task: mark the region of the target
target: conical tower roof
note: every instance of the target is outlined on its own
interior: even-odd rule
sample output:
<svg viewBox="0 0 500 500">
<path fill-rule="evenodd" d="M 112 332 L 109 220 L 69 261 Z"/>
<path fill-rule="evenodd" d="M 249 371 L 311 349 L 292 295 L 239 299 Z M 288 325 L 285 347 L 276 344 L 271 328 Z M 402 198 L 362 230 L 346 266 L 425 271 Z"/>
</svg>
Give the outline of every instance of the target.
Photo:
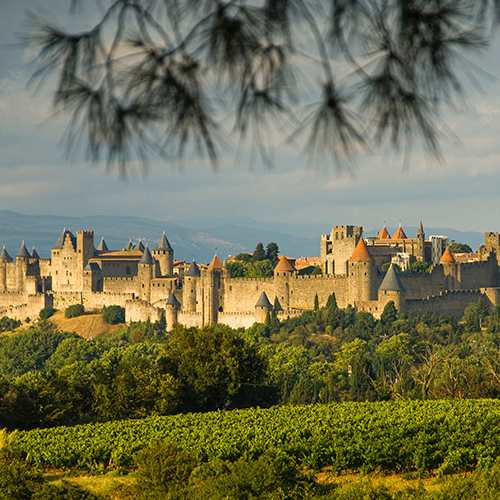
<svg viewBox="0 0 500 500">
<path fill-rule="evenodd" d="M 125 247 L 124 248 L 125 251 L 129 251 L 133 250 L 134 246 L 131 240 L 129 240 L 129 241 Z"/>
<path fill-rule="evenodd" d="M 407 239 L 407 237 L 404 231 L 400 225 L 397 230 L 392 237 L 393 240 L 398 239 Z"/>
<path fill-rule="evenodd" d="M 384 225 L 381 231 L 378 233 L 377 238 L 378 239 L 390 239 L 390 235 L 385 225 Z"/>
<path fill-rule="evenodd" d="M 440 262 L 441 263 L 454 263 L 456 262 L 454 257 L 452 253 L 449 248 L 446 248 L 441 257 Z"/>
<path fill-rule="evenodd" d="M 171 306 L 180 307 L 181 305 L 177 298 L 176 297 L 173 292 L 171 292 L 167 302 L 166 304 L 167 306 Z"/>
<path fill-rule="evenodd" d="M 263 291 L 260 296 L 255 306 L 256 308 L 259 307 L 270 309 L 272 309 L 272 306 L 265 292 Z"/>
<path fill-rule="evenodd" d="M 32 250 L 31 254 L 31 258 L 36 259 L 38 259 L 39 261 L 40 258 L 36 250 L 35 251 L 35 247 L 33 247 Z"/>
<path fill-rule="evenodd" d="M 154 262 L 148 247 L 146 244 L 146 246 L 144 249 L 143 254 L 140 260 L 139 259 L 139 264 L 141 264 L 152 265 Z"/>
<path fill-rule="evenodd" d="M 17 257 L 24 258 L 29 258 L 31 257 L 25 245 L 24 239 L 22 243 L 22 244 L 17 254 Z"/>
<path fill-rule="evenodd" d="M 144 244 L 139 240 L 137 244 L 133 247 L 133 250 L 138 251 L 144 252 L 145 248 Z"/>
<path fill-rule="evenodd" d="M 387 291 L 406 291 L 400 280 L 397 274 L 393 265 L 391 264 L 378 290 Z"/>
<path fill-rule="evenodd" d="M 417 234 L 417 238 L 420 238 L 425 239 L 425 233 L 423 227 L 422 221 L 420 221 L 419 224 L 419 226 Z"/>
<path fill-rule="evenodd" d="M 3 247 L 1 254 L 0 252 L 0 259 L 5 261 L 12 262 L 13 260 L 6 250 L 6 248 L 4 244 Z"/>
<path fill-rule="evenodd" d="M 98 251 L 107 251 L 109 250 L 105 242 L 103 236 L 97 248 Z"/>
<path fill-rule="evenodd" d="M 277 296 L 275 296 L 274 303 L 273 308 L 274 306 L 275 311 L 278 312 L 283 311 L 283 309 L 279 301 Z"/>
<path fill-rule="evenodd" d="M 198 266 L 194 259 L 189 269 L 185 275 L 185 276 L 194 277 L 200 277 L 201 274 Z"/>
<path fill-rule="evenodd" d="M 208 267 L 209 270 L 221 270 L 222 268 L 222 264 L 220 260 L 217 255 L 214 255 L 214 256 L 211 262 Z"/>
<path fill-rule="evenodd" d="M 275 268 L 274 267 L 274 271 L 284 271 L 293 272 L 297 270 L 295 268 L 285 256 L 279 255 L 279 261 Z"/>
<path fill-rule="evenodd" d="M 76 239 L 73 234 L 69 231 L 67 230 L 63 230 L 62 234 L 60 236 L 52 248 L 52 249 L 57 250 L 61 250 L 63 247 L 66 236 L 67 234 L 70 237 L 73 247 L 76 248 Z"/>
<path fill-rule="evenodd" d="M 354 251 L 349 260 L 351 262 L 375 262 L 371 255 L 362 237 L 360 239 Z"/>
<path fill-rule="evenodd" d="M 158 244 L 154 247 L 153 252 L 156 251 L 172 251 L 172 248 L 166 237 L 165 233 L 164 231 L 162 237 L 160 240 Z"/>
</svg>

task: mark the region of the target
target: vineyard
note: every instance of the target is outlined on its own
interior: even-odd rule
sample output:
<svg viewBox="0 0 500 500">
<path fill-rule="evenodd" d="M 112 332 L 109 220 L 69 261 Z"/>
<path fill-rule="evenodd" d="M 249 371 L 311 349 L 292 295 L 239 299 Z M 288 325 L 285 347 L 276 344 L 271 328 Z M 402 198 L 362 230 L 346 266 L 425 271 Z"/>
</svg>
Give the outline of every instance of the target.
<svg viewBox="0 0 500 500">
<path fill-rule="evenodd" d="M 111 464 L 119 466 L 132 465 L 137 451 L 155 442 L 166 440 L 173 441 L 194 452 L 203 460 L 218 458 L 234 460 L 240 458 L 252 459 L 271 449 L 279 449 L 294 457 L 299 464 L 314 468 L 332 466 L 334 471 L 357 470 L 368 471 L 378 469 L 395 472 L 410 470 L 448 472 L 473 469 L 478 465 L 490 465 L 500 454 L 500 401 L 488 400 L 441 400 L 437 401 L 399 401 L 372 403 L 352 403 L 300 406 L 281 406 L 268 409 L 253 409 L 170 416 L 34 430 L 19 433 L 19 441 L 22 449 L 36 464 L 54 467 L 92 467 Z"/>
</svg>

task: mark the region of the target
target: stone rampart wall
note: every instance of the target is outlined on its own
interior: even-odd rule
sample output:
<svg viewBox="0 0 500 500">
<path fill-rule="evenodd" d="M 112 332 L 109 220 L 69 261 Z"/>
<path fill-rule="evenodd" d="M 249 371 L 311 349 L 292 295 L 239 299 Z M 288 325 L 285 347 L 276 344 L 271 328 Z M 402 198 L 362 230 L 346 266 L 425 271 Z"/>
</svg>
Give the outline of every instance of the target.
<svg viewBox="0 0 500 500">
<path fill-rule="evenodd" d="M 459 277 L 461 288 L 467 290 L 498 286 L 496 282 L 496 276 L 494 270 L 494 263 L 493 259 L 488 259 L 487 261 L 464 263 L 459 265 Z"/>
<path fill-rule="evenodd" d="M 188 327 L 201 327 L 203 324 L 203 318 L 202 314 L 196 313 L 183 312 L 179 312 L 178 317 L 178 323 Z"/>
<path fill-rule="evenodd" d="M 307 276 L 297 276 L 290 280 L 290 306 L 296 308 L 310 308 L 314 306 L 315 295 L 318 294 L 319 305 L 324 308 L 329 296 L 334 292 L 338 305 L 346 308 L 348 300 L 348 280 L 347 276 L 315 275 Z"/>
<path fill-rule="evenodd" d="M 457 291 L 447 291 L 437 295 L 431 296 L 421 299 L 406 300 L 406 309 L 408 313 L 413 316 L 420 316 L 424 314 L 439 314 L 450 315 L 460 319 L 463 315 L 465 308 L 469 305 L 477 302 L 480 298 L 484 298 L 489 301 L 488 297 L 479 290 L 461 290 Z"/>
<path fill-rule="evenodd" d="M 270 278 L 262 279 L 238 278 L 233 278 L 224 281 L 223 294 L 221 304 L 224 313 L 237 312 L 245 312 L 253 314 L 257 301 L 264 290 L 272 304 L 276 293 L 276 289 L 274 283 L 274 279 Z"/>
<path fill-rule="evenodd" d="M 127 322 L 136 321 L 145 321 L 149 320 L 152 322 L 158 321 L 164 313 L 164 309 L 152 306 L 148 302 L 137 299 L 126 301 L 125 306 L 125 317 Z"/>
<path fill-rule="evenodd" d="M 39 317 L 40 311 L 47 306 L 51 306 L 52 303 L 51 296 L 46 294 L 36 294 L 27 296 L 27 302 L 0 308 L 0 317 L 6 316 L 10 318 L 23 321 L 27 318 L 33 320 Z"/>
<path fill-rule="evenodd" d="M 408 272 L 398 273 L 401 282 L 405 289 L 407 300 L 415 299 L 419 299 L 433 295 L 437 295 L 446 289 L 446 282 L 442 266 L 436 266 L 430 273 Z"/>
<path fill-rule="evenodd" d="M 138 294 L 139 292 L 140 285 L 136 277 L 104 277 L 102 280 L 103 292 L 120 293 L 133 293 Z"/>
</svg>

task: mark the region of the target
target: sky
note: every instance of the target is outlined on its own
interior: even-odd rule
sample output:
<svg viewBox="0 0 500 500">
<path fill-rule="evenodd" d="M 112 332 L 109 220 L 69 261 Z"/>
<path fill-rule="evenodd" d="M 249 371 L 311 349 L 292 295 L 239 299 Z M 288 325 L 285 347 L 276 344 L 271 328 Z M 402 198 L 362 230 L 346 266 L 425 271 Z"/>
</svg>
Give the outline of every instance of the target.
<svg viewBox="0 0 500 500">
<path fill-rule="evenodd" d="M 310 166 L 299 149 L 288 144 L 278 144 L 274 169 L 257 162 L 251 165 L 227 157 L 215 173 L 208 161 L 191 156 L 181 165 L 154 161 L 146 174 L 139 168 L 131 171 L 125 180 L 102 164 L 92 165 L 76 155 L 71 161 L 65 156 L 61 138 L 67 123 L 64 117 L 53 115 L 50 106 L 50 91 L 44 88 L 35 93 L 26 86 L 34 67 L 29 64 L 31 56 L 18 42 L 27 25 L 26 11 L 32 9 L 58 13 L 59 19 L 65 19 L 68 0 L 0 0 L 0 208 L 30 214 L 83 216 L 88 215 L 133 215 L 174 222 L 204 216 L 222 218 L 243 216 L 270 222 L 322 223 L 327 233 L 332 225 L 349 224 L 361 225 L 368 229 L 387 226 L 417 226 L 420 219 L 429 227 L 451 227 L 464 231 L 500 231 L 500 44 L 488 49 L 483 56 L 474 56 L 471 62 L 490 76 L 482 80 L 483 92 L 471 91 L 465 112 L 445 115 L 445 125 L 456 134 L 457 141 L 443 144 L 443 162 L 439 163 L 418 151 L 413 152 L 410 166 L 404 169 L 402 159 L 387 149 L 364 153 L 356 159 L 355 176 L 339 172 L 332 164 Z"/>
</svg>

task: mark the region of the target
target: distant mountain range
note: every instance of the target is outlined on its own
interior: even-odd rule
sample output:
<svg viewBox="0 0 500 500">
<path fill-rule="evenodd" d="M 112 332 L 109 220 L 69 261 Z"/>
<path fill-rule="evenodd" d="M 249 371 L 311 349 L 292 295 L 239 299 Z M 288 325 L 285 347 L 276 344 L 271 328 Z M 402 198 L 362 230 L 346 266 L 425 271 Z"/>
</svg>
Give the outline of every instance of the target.
<svg viewBox="0 0 500 500">
<path fill-rule="evenodd" d="M 252 252 L 258 242 L 267 243 L 276 241 L 282 254 L 295 257 L 308 256 L 320 256 L 320 235 L 330 233 L 331 227 L 316 222 L 308 224 L 277 223 L 258 221 L 251 218 L 221 218 L 203 217 L 179 220 L 175 223 L 131 216 L 96 216 L 74 217 L 38 215 L 27 215 L 0 209 L 0 244 L 5 244 L 10 256 L 15 256 L 23 240 L 30 251 L 34 245 L 41 257 L 50 257 L 50 250 L 64 229 L 70 229 L 75 235 L 78 230 L 93 230 L 96 247 L 103 236 L 109 249 L 122 249 L 130 239 L 134 241 L 140 239 L 151 248 L 155 246 L 164 231 L 174 250 L 174 259 L 191 261 L 194 257 L 198 262 L 209 262 L 216 252 L 221 259 L 243 252 Z M 484 242 L 484 234 L 476 232 L 463 232 L 448 228 L 425 228 L 426 238 L 432 234 L 444 234 L 457 241 L 468 244 L 475 249 Z M 416 227 L 403 227 L 408 237 L 414 237 L 417 231 Z M 380 228 L 364 232 L 365 236 L 375 236 Z M 387 228 L 392 234 L 398 228 Z"/>
</svg>

